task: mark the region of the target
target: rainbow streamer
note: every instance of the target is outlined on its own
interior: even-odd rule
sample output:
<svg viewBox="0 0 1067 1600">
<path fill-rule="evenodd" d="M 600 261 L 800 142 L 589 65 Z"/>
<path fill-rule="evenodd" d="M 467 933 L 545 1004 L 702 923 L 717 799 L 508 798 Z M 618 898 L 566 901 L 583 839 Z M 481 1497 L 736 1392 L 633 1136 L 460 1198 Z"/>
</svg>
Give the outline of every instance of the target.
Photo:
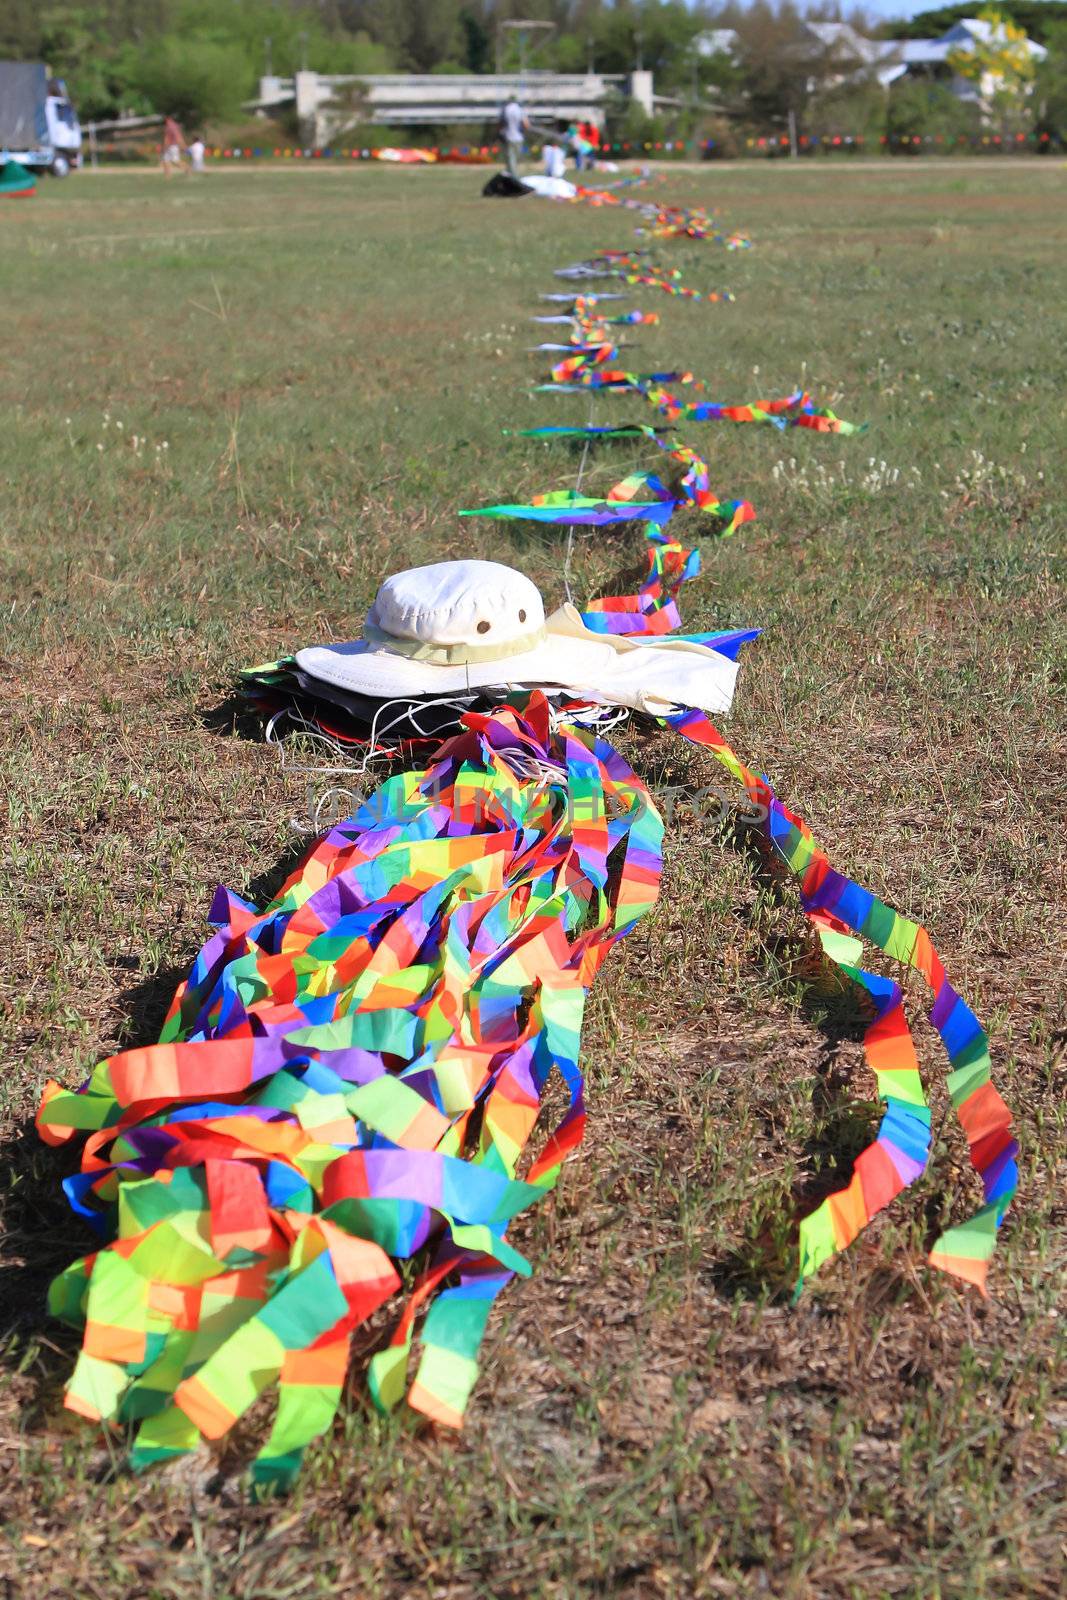
<svg viewBox="0 0 1067 1600">
<path fill-rule="evenodd" d="M 805 1279 L 833 1254 L 848 1247 L 871 1218 L 925 1171 L 929 1153 L 931 1120 L 900 985 L 858 965 L 865 938 L 892 959 L 921 973 L 934 995 L 929 1017 L 950 1060 L 949 1093 L 968 1142 L 971 1164 L 982 1180 L 985 1204 L 968 1220 L 947 1230 L 932 1246 L 930 1264 L 977 1286 L 984 1296 L 996 1234 L 1019 1182 L 1009 1109 L 992 1083 L 988 1038 L 971 1009 L 952 986 L 927 932 L 831 866 L 806 824 L 777 798 L 767 781 L 747 769 L 703 712 L 691 710 L 667 718 L 664 723 L 714 754 L 766 815 L 764 838 L 770 855 L 799 882 L 803 910 L 818 935 L 823 953 L 865 994 L 876 1015 L 865 1036 L 865 1050 L 885 1111 L 875 1140 L 857 1158 L 849 1185 L 829 1195 L 800 1225 L 798 1293 Z"/>
<path fill-rule="evenodd" d="M 779 429 L 798 427 L 848 436 L 861 434 L 866 431 L 866 424 L 855 424 L 840 418 L 829 408 L 819 407 L 806 391 L 800 390 L 779 399 L 763 400 L 734 405 L 702 401 L 683 402 L 666 390 L 652 385 L 645 385 L 641 392 L 670 422 L 700 422 L 724 420 L 739 423 L 767 423 Z M 700 391 L 704 386 L 698 383 L 693 386 Z"/>
<path fill-rule="evenodd" d="M 630 474 L 599 497 L 582 495 L 574 490 L 553 491 L 534 496 L 528 504 L 507 503 L 462 510 L 459 515 L 531 520 L 568 525 L 601 525 L 641 519 L 663 528 L 679 507 L 688 506 L 719 518 L 725 525 L 719 530 L 722 537 L 733 535 L 742 524 L 755 518 L 753 507 L 745 500 L 723 500 L 710 487 L 708 465 L 696 451 L 685 445 L 660 438 L 653 430 L 641 430 L 642 435 L 668 454 L 672 461 L 685 469 L 675 490 L 668 489 L 655 474 L 646 471 Z"/>
<path fill-rule="evenodd" d="M 672 423 L 721 421 L 768 424 L 780 430 L 795 427 L 847 436 L 865 433 L 867 425 L 857 425 L 838 417 L 830 408 L 820 407 L 804 389 L 781 398 L 736 404 L 701 401 L 685 402 L 662 386 L 666 383 L 682 383 L 702 392 L 706 386 L 686 370 L 669 373 L 636 373 L 610 365 L 620 348 L 612 343 L 607 320 L 595 311 L 595 297 L 576 297 L 569 320 L 573 329 L 566 359 L 551 366 L 551 382 L 535 386 L 537 392 L 576 393 L 594 388 L 638 393 Z M 542 349 L 560 348 L 545 345 Z"/>
<path fill-rule="evenodd" d="M 401 1399 L 439 1424 L 459 1427 L 477 1371 L 476 1356 L 494 1298 L 515 1273 L 530 1270 L 506 1237 L 511 1219 L 543 1197 L 584 1132 L 584 1087 L 578 1057 L 585 994 L 608 951 L 649 908 L 658 892 L 662 824 L 644 786 L 611 747 L 569 725 L 551 735 L 547 702 L 537 693 L 492 716 L 467 715 L 467 731 L 444 746 L 430 767 L 393 776 L 353 816 L 318 842 L 263 912 L 220 889 L 211 913 L 214 931 L 176 995 L 158 1044 L 104 1060 L 77 1093 L 47 1085 L 37 1125 L 51 1144 L 87 1133 L 80 1174 L 66 1183 L 72 1203 L 103 1233 L 100 1248 L 57 1278 L 50 1297 L 52 1311 L 86 1328 L 65 1403 L 87 1418 L 140 1423 L 131 1459 L 138 1468 L 222 1436 L 273 1383 L 279 1394 L 275 1424 L 253 1470 L 261 1491 L 290 1484 L 308 1443 L 331 1425 L 345 1376 L 352 1333 L 401 1287 L 394 1263 L 429 1249 L 432 1255 L 390 1342 L 371 1362 L 370 1395 L 385 1410 Z M 562 1120 L 522 1179 L 516 1177 L 553 1070 L 560 1072 L 570 1102 Z M 405 1379 L 415 1311 L 450 1277 L 422 1325 L 422 1356 L 410 1388 Z"/>
</svg>

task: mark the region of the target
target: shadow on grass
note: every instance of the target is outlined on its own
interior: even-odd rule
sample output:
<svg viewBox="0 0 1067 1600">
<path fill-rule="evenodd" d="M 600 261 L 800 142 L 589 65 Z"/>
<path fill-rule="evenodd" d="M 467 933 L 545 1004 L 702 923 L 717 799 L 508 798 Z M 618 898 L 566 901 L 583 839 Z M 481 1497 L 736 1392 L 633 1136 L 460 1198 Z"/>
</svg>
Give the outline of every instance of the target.
<svg viewBox="0 0 1067 1600">
<path fill-rule="evenodd" d="M 872 1140 L 878 1122 L 857 1099 L 840 1061 L 841 1046 L 861 1043 L 874 1014 L 861 995 L 801 938 L 799 933 L 763 937 L 761 971 L 776 985 L 788 987 L 790 1000 L 807 1025 L 821 1036 L 822 1044 L 810 1097 L 811 1131 L 800 1146 L 801 1170 L 784 1196 L 770 1195 L 753 1207 L 742 1242 L 713 1269 L 712 1278 L 723 1291 L 746 1298 L 792 1298 L 796 1285 L 799 1223 L 828 1197 L 850 1183 L 856 1159 Z M 797 915 L 784 884 L 749 845 L 747 854 L 756 856 L 755 874 L 758 887 L 767 892 L 769 904 L 784 917 Z"/>
<path fill-rule="evenodd" d="M 76 1170 L 79 1151 L 46 1147 L 41 1141 L 31 1118 L 16 1124 L 0 1145 L 0 1236 L 3 1252 L 0 1304 L 0 1418 L 13 1406 L 17 1411 L 15 1430 L 34 1430 L 57 1408 L 81 1341 L 79 1332 L 55 1321 L 47 1309 L 48 1287 L 53 1277 L 92 1247 L 92 1237 L 69 1207 L 61 1182 Z"/>
<path fill-rule="evenodd" d="M 227 694 L 217 705 L 196 711 L 197 719 L 205 729 L 220 736 L 234 737 L 258 743 L 263 743 L 264 717 L 239 690 Z"/>
<path fill-rule="evenodd" d="M 82 1339 L 80 1331 L 56 1321 L 47 1308 L 48 1289 L 53 1277 L 96 1247 L 97 1238 L 87 1221 L 72 1210 L 62 1184 L 79 1170 L 83 1144 L 81 1138 L 59 1147 L 44 1144 L 31 1117 L 15 1124 L 0 1145 L 0 1238 L 3 1243 L 3 1292 L 0 1296 L 0 1375 L 24 1380 L 14 1386 L 19 1395 L 21 1427 L 32 1426 L 56 1409 Z M 122 1019 L 117 1030 L 124 1049 L 155 1043 L 177 986 L 186 973 L 186 966 L 168 966 L 122 990 L 116 1000 Z M 129 964 L 120 957 L 111 966 L 129 971 Z"/>
<path fill-rule="evenodd" d="M 740 1243 L 710 1267 L 709 1278 L 721 1293 L 750 1300 L 790 1300 L 795 1292 L 799 1222 L 828 1196 L 850 1183 L 856 1159 L 873 1139 L 880 1115 L 858 1097 L 841 1061 L 841 1046 L 861 1044 L 875 1013 L 867 997 L 828 961 L 800 921 L 792 876 L 767 855 L 762 831 L 738 814 L 724 813 L 715 837 L 743 859 L 757 893 L 755 907 L 737 908 L 735 915 L 759 933 L 759 968 L 770 985 L 784 994 L 806 1024 L 822 1037 L 810 1099 L 811 1131 L 800 1147 L 801 1172 L 785 1192 L 766 1194 L 753 1202 Z M 691 764 L 686 758 L 695 752 L 650 748 L 640 766 L 649 784 L 694 785 L 694 802 L 699 803 L 702 762 Z M 792 925 L 790 933 L 771 931 L 762 926 L 770 917 Z"/>
</svg>

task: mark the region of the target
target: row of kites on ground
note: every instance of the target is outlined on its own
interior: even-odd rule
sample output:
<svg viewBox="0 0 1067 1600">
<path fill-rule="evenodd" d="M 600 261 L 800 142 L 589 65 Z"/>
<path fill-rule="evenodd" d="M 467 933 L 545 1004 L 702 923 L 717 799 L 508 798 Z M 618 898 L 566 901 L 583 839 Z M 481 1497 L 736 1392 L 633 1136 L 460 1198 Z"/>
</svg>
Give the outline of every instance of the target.
<svg viewBox="0 0 1067 1600">
<path fill-rule="evenodd" d="M 319 839 L 265 908 L 219 889 L 210 913 L 211 934 L 176 994 L 158 1042 L 105 1059 L 78 1090 L 48 1084 L 37 1121 L 49 1143 L 82 1140 L 80 1169 L 64 1182 L 73 1208 L 98 1235 L 96 1248 L 55 1280 L 51 1308 L 85 1330 L 65 1403 L 86 1417 L 134 1432 L 129 1459 L 138 1468 L 223 1438 L 269 1387 L 278 1389 L 274 1424 L 251 1469 L 259 1494 L 289 1486 L 308 1444 L 333 1422 L 356 1336 L 381 1331 L 367 1375 L 373 1404 L 388 1411 L 401 1401 L 441 1426 L 461 1425 L 491 1307 L 511 1278 L 532 1270 L 512 1239 L 512 1220 L 544 1199 L 581 1141 L 587 1112 L 580 1048 L 584 1003 L 602 961 L 657 903 L 665 828 L 646 784 L 608 738 L 619 720 L 684 741 L 729 775 L 769 871 L 793 895 L 816 950 L 860 995 L 869 1018 L 864 1047 L 885 1111 L 852 1176 L 798 1223 L 797 1288 L 926 1169 L 932 1119 L 900 982 L 865 965 L 865 945 L 922 976 L 932 995 L 927 1015 L 949 1060 L 948 1087 L 985 1195 L 979 1210 L 936 1240 L 931 1263 L 981 1289 L 1017 1175 L 1009 1112 L 991 1080 L 987 1034 L 949 980 L 928 933 L 835 868 L 799 816 L 732 749 L 711 719 L 730 709 L 740 654 L 759 630 L 681 634 L 678 594 L 701 570 L 694 534 L 732 535 L 754 516 L 749 502 L 718 493 L 694 440 L 708 424 L 847 435 L 858 431 L 803 391 L 754 401 L 714 400 L 684 366 L 639 371 L 623 354 L 626 330 L 655 327 L 667 305 L 679 319 L 735 315 L 733 293 L 687 284 L 668 254 L 678 238 L 725 248 L 736 269 L 751 242 L 698 209 L 654 203 L 632 182 L 575 201 L 639 223 L 640 249 L 606 250 L 560 269 L 536 312 L 547 369 L 537 400 L 577 393 L 603 409 L 580 426 L 538 421 L 520 437 L 581 453 L 647 447 L 651 461 L 599 494 L 556 485 L 528 500 L 473 507 L 464 515 L 560 526 L 568 588 L 573 541 L 626 522 L 643 535 L 647 573 L 638 590 L 549 611 L 529 577 L 496 561 L 450 561 L 388 576 L 356 641 L 308 645 L 241 678 L 273 741 L 301 737 L 304 751 L 326 747 L 329 770 L 380 764 L 386 775 L 367 800 Z M 563 1086 L 559 1125 L 544 1133 L 542 1103 L 554 1082 Z"/>
</svg>

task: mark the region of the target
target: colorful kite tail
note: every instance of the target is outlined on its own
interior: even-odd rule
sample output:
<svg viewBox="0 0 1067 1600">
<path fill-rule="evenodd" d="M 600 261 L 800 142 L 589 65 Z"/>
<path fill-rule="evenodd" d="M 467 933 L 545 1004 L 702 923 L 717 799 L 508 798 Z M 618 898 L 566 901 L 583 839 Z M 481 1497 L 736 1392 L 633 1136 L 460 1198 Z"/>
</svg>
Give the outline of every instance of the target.
<svg viewBox="0 0 1067 1600">
<path fill-rule="evenodd" d="M 998 1229 L 1017 1186 L 1017 1152 L 1008 1108 L 992 1083 L 988 1039 L 975 1016 L 950 983 L 925 929 L 886 906 L 881 900 L 833 868 L 804 823 L 779 801 L 766 781 L 747 770 L 704 714 L 693 710 L 663 719 L 693 742 L 710 750 L 766 813 L 765 837 L 772 854 L 799 883 L 803 910 L 815 928 L 824 954 L 868 996 L 876 1015 L 865 1036 L 865 1052 L 886 1109 L 875 1141 L 858 1157 L 849 1185 L 826 1198 L 800 1225 L 798 1287 L 829 1256 L 845 1248 L 876 1213 L 925 1170 L 930 1146 L 930 1112 L 922 1085 L 914 1043 L 898 985 L 859 966 L 863 939 L 923 976 L 935 996 L 929 1015 L 950 1060 L 949 1093 L 968 1141 L 971 1164 L 982 1180 L 985 1203 L 970 1219 L 943 1232 L 928 1255 L 932 1265 L 976 1285 L 983 1294 Z"/>
</svg>

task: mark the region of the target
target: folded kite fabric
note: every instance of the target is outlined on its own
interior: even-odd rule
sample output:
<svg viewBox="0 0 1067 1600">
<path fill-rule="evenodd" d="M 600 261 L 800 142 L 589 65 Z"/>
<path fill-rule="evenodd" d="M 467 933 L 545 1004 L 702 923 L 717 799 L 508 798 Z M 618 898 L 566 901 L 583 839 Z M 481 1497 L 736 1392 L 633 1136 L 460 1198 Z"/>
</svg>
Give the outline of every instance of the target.
<svg viewBox="0 0 1067 1600">
<path fill-rule="evenodd" d="M 566 603 L 547 617 L 539 590 L 528 577 L 500 563 L 473 560 L 437 563 L 395 574 L 382 583 L 359 640 L 301 648 L 294 659 L 301 673 L 337 690 L 382 699 L 430 695 L 440 697 L 488 686 L 566 689 L 596 703 L 658 714 L 680 706 L 717 712 L 730 710 L 737 673 L 736 661 L 700 641 L 654 637 L 605 637 L 605 631 L 590 629 L 574 607 Z M 603 508 L 596 504 L 532 508 L 550 520 L 607 520 L 617 509 L 645 519 L 662 507 L 642 504 Z"/>
<path fill-rule="evenodd" d="M 608 278 L 620 278 L 629 284 L 653 288 L 673 296 L 711 303 L 735 301 L 736 297 L 731 291 L 698 291 L 682 284 L 680 270 L 663 268 L 647 263 L 634 252 L 605 251 L 588 260 L 555 270 L 555 277 L 580 281 Z"/>
<path fill-rule="evenodd" d="M 644 436 L 667 454 L 676 467 L 685 467 L 675 487 L 667 487 L 656 474 L 648 471 L 632 473 L 609 489 L 603 496 L 587 496 L 572 490 L 551 491 L 535 496 L 528 504 L 502 504 L 462 510 L 459 515 L 531 520 L 568 525 L 606 525 L 640 520 L 663 529 L 679 508 L 694 508 L 720 520 L 719 536 L 730 537 L 743 523 L 753 520 L 756 514 L 748 501 L 723 499 L 711 489 L 707 464 L 697 452 L 679 442 L 663 439 L 651 430 Z"/>
<path fill-rule="evenodd" d="M 654 385 L 644 385 L 641 392 L 671 423 L 725 420 L 740 423 L 765 423 L 781 430 L 791 427 L 807 428 L 815 431 L 850 436 L 866 432 L 866 424 L 855 424 L 840 418 L 829 408 L 819 406 L 805 390 L 798 390 L 790 395 L 776 399 L 755 401 L 737 405 L 704 401 L 684 402 L 668 391 Z M 692 386 L 698 390 L 704 389 L 704 384 L 696 383 Z"/>
<path fill-rule="evenodd" d="M 564 178 L 541 175 L 525 175 L 519 180 L 526 189 L 541 197 L 559 200 L 575 200 L 577 193 L 575 185 Z"/>
</svg>

